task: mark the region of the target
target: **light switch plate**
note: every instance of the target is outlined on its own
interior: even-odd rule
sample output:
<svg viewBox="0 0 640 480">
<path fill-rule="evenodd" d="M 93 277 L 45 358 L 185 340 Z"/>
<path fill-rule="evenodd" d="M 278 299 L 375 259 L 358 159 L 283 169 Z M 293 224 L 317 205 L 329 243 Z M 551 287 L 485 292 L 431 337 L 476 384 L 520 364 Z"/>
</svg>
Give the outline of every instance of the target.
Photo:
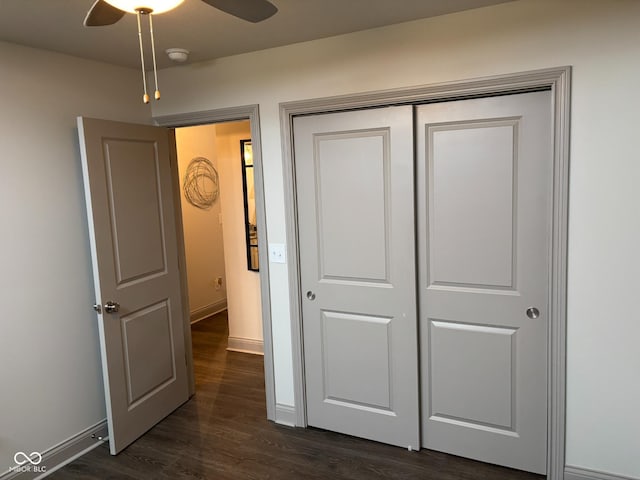
<svg viewBox="0 0 640 480">
<path fill-rule="evenodd" d="M 269 261 L 272 263 L 286 263 L 286 248 L 285 244 L 273 243 L 269 243 Z"/>
</svg>

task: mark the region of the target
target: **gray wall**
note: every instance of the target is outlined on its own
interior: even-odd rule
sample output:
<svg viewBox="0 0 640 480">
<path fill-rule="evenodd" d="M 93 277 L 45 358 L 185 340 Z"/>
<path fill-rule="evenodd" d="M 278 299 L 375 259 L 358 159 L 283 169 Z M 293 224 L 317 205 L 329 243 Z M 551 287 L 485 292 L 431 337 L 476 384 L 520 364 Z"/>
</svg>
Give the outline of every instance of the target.
<svg viewBox="0 0 640 480">
<path fill-rule="evenodd" d="M 16 451 L 44 451 L 104 419 L 105 415 L 96 319 L 91 307 L 94 300 L 75 116 L 81 115 L 143 123 L 149 123 L 150 109 L 141 105 L 139 73 L 134 71 L 0 42 L 0 306 L 0 475 L 14 465 L 13 456 Z"/>
</svg>

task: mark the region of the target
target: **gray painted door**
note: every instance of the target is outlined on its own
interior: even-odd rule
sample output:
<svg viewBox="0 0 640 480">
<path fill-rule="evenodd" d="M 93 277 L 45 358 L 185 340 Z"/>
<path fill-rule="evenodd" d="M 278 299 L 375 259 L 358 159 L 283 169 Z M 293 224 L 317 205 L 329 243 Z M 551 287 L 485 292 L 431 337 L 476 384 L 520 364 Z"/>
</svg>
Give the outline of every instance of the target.
<svg viewBox="0 0 640 480">
<path fill-rule="evenodd" d="M 309 425 L 405 447 L 419 448 L 419 420 L 417 334 L 415 274 L 415 233 L 413 173 L 413 124 L 411 107 L 394 107 L 371 110 L 299 117 L 294 120 L 295 152 L 302 297 L 307 412 Z"/>
<path fill-rule="evenodd" d="M 422 439 L 424 447 L 541 474 L 546 472 L 547 404 L 547 332 L 548 324 L 552 161 L 550 92 L 543 92 L 425 105 L 417 108 L 417 150 L 418 228 L 422 408 Z M 538 318 L 528 318 L 528 308 L 538 309 Z"/>
<path fill-rule="evenodd" d="M 176 227 L 174 212 L 170 159 L 170 132 L 163 128 L 79 118 L 78 122 L 88 214 L 96 299 L 103 309 L 98 315 L 110 448 L 112 454 L 118 453 L 189 398 L 188 393 L 178 261 Z M 107 301 L 119 305 L 119 310 L 111 313 L 106 309 Z"/>
</svg>

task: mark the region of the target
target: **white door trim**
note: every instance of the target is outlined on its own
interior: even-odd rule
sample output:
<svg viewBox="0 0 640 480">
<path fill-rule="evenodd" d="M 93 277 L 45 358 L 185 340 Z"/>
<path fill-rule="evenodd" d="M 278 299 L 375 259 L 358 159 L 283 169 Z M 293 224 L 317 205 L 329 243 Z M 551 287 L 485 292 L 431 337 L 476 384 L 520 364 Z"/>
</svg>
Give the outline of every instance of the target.
<svg viewBox="0 0 640 480">
<path fill-rule="evenodd" d="M 262 318 L 264 345 L 264 363 L 267 418 L 272 421 L 276 421 L 276 410 L 271 321 L 270 288 L 269 282 L 267 236 L 264 191 L 263 168 L 261 154 L 261 142 L 259 112 L 259 105 L 248 105 L 229 108 L 154 117 L 153 120 L 156 125 L 174 128 L 179 127 L 246 120 L 250 120 L 251 135 L 254 157 L 254 170 L 256 210 L 256 217 L 258 229 L 258 243 L 259 257 L 263 259 L 260 263 L 259 275 L 260 279 Z M 184 301 L 187 308 L 187 313 L 185 317 L 185 337 L 188 369 L 190 377 L 190 395 L 195 394 L 195 385 L 193 377 L 193 359 L 191 347 L 191 337 L 188 306 L 188 302 Z M 180 249 L 182 257 L 180 264 L 184 265 L 184 243 L 181 214 L 178 207 L 177 215 Z M 179 175 L 176 162 L 173 169 L 174 184 L 179 186 Z M 183 292 L 186 292 L 186 271 L 181 267 L 181 275 L 183 282 Z M 178 187 L 177 198 L 180 194 Z"/>
<path fill-rule="evenodd" d="M 280 107 L 287 238 L 287 250 L 291 321 L 296 426 L 307 426 L 303 355 L 301 298 L 295 177 L 295 162 L 293 152 L 293 118 L 298 115 L 394 105 L 431 102 L 551 89 L 553 102 L 553 131 L 554 135 L 552 237 L 550 292 L 550 317 L 548 337 L 548 404 L 547 479 L 561 480 L 564 474 L 565 452 L 566 320 L 568 200 L 570 90 L 571 66 L 446 83 L 282 103 Z"/>
</svg>

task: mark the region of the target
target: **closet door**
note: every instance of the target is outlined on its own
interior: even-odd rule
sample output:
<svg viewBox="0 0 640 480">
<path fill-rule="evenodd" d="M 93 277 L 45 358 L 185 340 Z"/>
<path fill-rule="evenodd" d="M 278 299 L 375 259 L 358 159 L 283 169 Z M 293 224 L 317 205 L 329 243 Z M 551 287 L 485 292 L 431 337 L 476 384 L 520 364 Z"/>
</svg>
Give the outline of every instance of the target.
<svg viewBox="0 0 640 480">
<path fill-rule="evenodd" d="M 405 447 L 419 448 L 419 420 L 415 248 L 413 124 L 411 107 L 405 106 L 300 117 L 294 120 L 295 155 L 302 298 L 307 415 L 309 425 Z"/>
<path fill-rule="evenodd" d="M 422 442 L 427 448 L 538 473 L 546 472 L 547 406 L 547 336 L 549 317 L 549 281 L 552 190 L 551 92 L 542 92 L 423 105 L 417 108 L 417 182 L 422 409 Z"/>
</svg>

